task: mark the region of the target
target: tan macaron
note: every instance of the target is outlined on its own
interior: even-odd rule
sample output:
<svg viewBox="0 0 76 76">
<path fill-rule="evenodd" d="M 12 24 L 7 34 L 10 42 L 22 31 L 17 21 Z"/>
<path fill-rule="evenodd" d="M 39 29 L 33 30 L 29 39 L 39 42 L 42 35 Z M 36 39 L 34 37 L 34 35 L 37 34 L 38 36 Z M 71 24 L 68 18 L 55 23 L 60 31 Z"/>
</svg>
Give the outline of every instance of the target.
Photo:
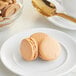
<svg viewBox="0 0 76 76">
<path fill-rule="evenodd" d="M 39 33 L 35 33 L 30 36 L 35 39 L 36 39 L 36 41 L 38 42 L 38 46 L 42 40 L 49 35 L 45 34 L 47 33 L 37 32 Z"/>
<path fill-rule="evenodd" d="M 20 6 L 21 5 L 14 3 L 16 4 L 11 4 L 6 7 L 6 8 L 2 10 L 2 16 L 4 17 L 8 17 L 12 15 L 19 10 Z"/>
<path fill-rule="evenodd" d="M 53 4 L 46 0 L 32 0 L 32 3 L 35 8 L 42 14 L 45 16 L 51 16 L 55 15 L 56 11 L 56 8 Z"/>
<path fill-rule="evenodd" d="M 2 1 L 7 2 L 11 4 L 12 3 L 16 3 L 16 0 L 4 0 Z"/>
<path fill-rule="evenodd" d="M 21 55 L 23 58 L 24 59 L 28 61 L 31 61 L 36 59 L 38 55 L 38 45 L 35 39 L 33 38 L 26 38 L 28 39 L 23 39 L 21 42 L 20 49 Z"/>
<path fill-rule="evenodd" d="M 0 1 L 0 10 L 1 10 L 8 5 L 8 3 L 3 1 Z"/>
<path fill-rule="evenodd" d="M 48 61 L 57 59 L 60 55 L 61 53 L 61 47 L 57 40 L 53 39 L 55 38 L 49 37 L 47 37 L 43 40 L 42 41 L 39 46 L 39 55 L 41 59 L 46 60 Z"/>
</svg>

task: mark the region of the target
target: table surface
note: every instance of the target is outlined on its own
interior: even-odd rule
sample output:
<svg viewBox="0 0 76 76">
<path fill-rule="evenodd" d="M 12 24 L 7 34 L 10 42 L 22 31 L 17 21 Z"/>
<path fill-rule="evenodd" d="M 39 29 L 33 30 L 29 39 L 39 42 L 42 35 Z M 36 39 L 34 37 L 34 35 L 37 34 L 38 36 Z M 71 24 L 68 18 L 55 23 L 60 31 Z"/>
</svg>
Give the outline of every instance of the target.
<svg viewBox="0 0 76 76">
<path fill-rule="evenodd" d="M 28 29 L 32 28 L 43 27 L 56 29 L 64 32 L 70 35 L 75 39 L 76 39 L 76 31 L 72 31 L 64 29 L 57 27 L 52 23 L 50 22 L 38 13 L 35 11 L 35 8 L 34 10 L 31 4 L 31 2 L 28 2 L 31 0 L 27 1 L 29 0 L 25 0 L 24 3 L 24 8 L 22 12 L 22 15 L 18 18 L 20 19 L 17 19 L 11 27 L 7 28 L 4 30 L 0 30 L 0 47 L 1 47 L 5 40 L 6 40 L 13 35 Z M 0 59 L 0 76 L 17 76 L 17 75 L 13 73 L 6 68 L 4 66 L 1 61 Z M 64 76 L 76 76 L 76 71 L 75 73 L 76 69 L 73 70 L 73 71 L 66 75 Z M 68 26 L 70 25 L 65 25 Z"/>
</svg>

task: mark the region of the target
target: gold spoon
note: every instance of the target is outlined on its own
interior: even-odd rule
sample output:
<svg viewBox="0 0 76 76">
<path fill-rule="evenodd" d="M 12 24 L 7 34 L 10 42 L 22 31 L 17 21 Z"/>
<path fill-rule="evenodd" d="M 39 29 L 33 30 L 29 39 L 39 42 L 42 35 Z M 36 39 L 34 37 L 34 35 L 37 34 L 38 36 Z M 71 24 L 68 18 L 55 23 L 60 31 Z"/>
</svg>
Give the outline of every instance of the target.
<svg viewBox="0 0 76 76">
<path fill-rule="evenodd" d="M 46 0 L 32 0 L 32 3 L 33 5 L 38 11 L 39 12 L 43 15 L 48 17 L 57 15 L 58 16 L 62 17 L 76 23 L 76 19 L 72 17 L 67 15 L 68 14 L 61 13 L 57 13 L 56 10 L 57 10 L 55 5 L 52 3 Z"/>
</svg>

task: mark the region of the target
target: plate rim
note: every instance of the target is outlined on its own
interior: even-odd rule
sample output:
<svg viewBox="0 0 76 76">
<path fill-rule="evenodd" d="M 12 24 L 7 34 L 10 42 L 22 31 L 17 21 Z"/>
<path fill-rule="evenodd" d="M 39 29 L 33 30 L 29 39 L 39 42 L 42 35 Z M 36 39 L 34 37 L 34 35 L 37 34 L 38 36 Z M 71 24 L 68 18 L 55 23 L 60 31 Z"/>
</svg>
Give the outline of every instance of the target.
<svg viewBox="0 0 76 76">
<path fill-rule="evenodd" d="M 48 21 L 54 23 L 52 24 L 56 24 L 54 25 L 60 28 L 68 30 L 73 30 L 71 31 L 76 30 L 76 28 L 70 28 L 62 26 L 63 25 L 65 24 L 60 24 L 51 17 L 51 19 L 48 18 L 50 17 L 46 17 L 46 18 Z M 58 17 L 58 16 L 57 15 L 57 17 Z"/>
</svg>

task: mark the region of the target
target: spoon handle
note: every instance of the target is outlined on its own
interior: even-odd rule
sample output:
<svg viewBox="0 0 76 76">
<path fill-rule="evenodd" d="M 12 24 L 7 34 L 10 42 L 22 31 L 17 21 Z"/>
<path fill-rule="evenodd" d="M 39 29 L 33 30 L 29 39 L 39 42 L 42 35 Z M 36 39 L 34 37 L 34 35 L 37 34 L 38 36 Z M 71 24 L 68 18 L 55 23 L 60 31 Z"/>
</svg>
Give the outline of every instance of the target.
<svg viewBox="0 0 76 76">
<path fill-rule="evenodd" d="M 71 21 L 75 23 L 76 23 L 76 19 L 63 13 L 56 13 L 56 15 L 62 17 Z"/>
</svg>

